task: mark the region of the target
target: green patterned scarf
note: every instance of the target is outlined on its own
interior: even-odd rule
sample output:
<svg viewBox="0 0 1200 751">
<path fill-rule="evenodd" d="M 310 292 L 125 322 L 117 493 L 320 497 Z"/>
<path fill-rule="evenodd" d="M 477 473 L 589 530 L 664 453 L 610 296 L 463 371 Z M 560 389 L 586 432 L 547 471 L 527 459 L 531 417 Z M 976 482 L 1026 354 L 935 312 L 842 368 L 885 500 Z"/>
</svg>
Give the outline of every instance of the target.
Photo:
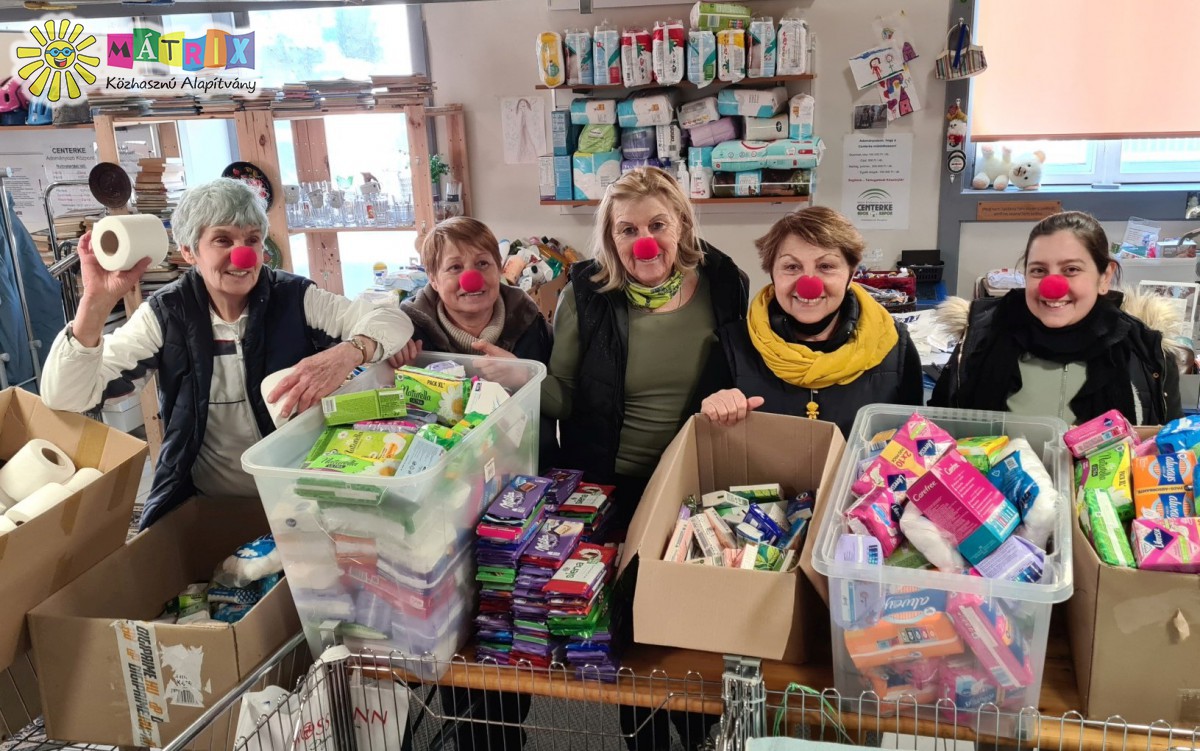
<svg viewBox="0 0 1200 751">
<path fill-rule="evenodd" d="M 655 310 L 661 307 L 671 300 L 681 289 L 684 278 L 682 271 L 676 270 L 670 277 L 661 284 L 653 288 L 642 285 L 630 280 L 627 284 L 625 290 L 629 302 L 634 309 L 644 311 Z"/>
</svg>

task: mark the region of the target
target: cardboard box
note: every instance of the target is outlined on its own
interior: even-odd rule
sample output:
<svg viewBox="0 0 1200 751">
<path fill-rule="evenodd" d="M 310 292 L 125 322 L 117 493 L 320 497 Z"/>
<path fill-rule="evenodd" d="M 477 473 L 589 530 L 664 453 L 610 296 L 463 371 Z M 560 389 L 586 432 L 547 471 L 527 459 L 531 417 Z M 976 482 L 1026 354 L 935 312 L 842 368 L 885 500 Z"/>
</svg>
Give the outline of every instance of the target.
<svg viewBox="0 0 1200 751">
<path fill-rule="evenodd" d="M 191 724 L 301 628 L 286 580 L 280 583 L 239 622 L 183 625 L 151 623 L 167 602 L 191 583 L 209 580 L 216 566 L 243 544 L 270 531 L 263 509 L 256 500 L 203 498 L 190 501 L 120 548 L 32 611 L 29 618 L 47 735 L 58 740 L 127 746 L 162 746 Z"/>
<path fill-rule="evenodd" d="M 128 532 L 137 491 L 148 451 L 144 442 L 77 414 L 51 411 L 37 396 L 15 387 L 0 392 L 0 456 L 7 460 L 34 438 L 46 439 L 64 451 L 78 467 L 94 467 L 105 475 L 49 511 L 7 534 L 0 534 L 0 629 L 0 671 L 8 667 L 30 647 L 25 614 L 123 544 Z"/>
<path fill-rule="evenodd" d="M 572 200 L 574 196 L 573 157 L 569 156 L 553 156 L 554 181 L 555 191 L 554 200 Z"/>
<path fill-rule="evenodd" d="M 570 156 L 576 149 L 582 126 L 571 123 L 571 114 L 569 110 L 563 109 L 551 111 L 550 116 L 551 121 L 552 151 L 553 156 Z"/>
<path fill-rule="evenodd" d="M 1066 603 L 1072 653 L 1083 712 L 1091 719 L 1102 720 L 1118 714 L 1130 723 L 1147 724 L 1161 719 L 1176 725 L 1200 725 L 1200 596 L 1197 575 L 1118 568 L 1103 564 L 1076 520 L 1072 530 L 1075 586 L 1074 596 Z M 1156 434 L 1158 428 L 1136 428 L 1140 441 Z"/>
<path fill-rule="evenodd" d="M 636 588 L 633 606 L 634 637 L 637 642 L 798 662 L 807 660 L 812 643 L 824 654 L 830 640 L 815 638 L 828 621 L 827 613 L 801 571 L 773 572 L 682 564 L 661 560 L 685 498 L 738 485 L 778 481 L 789 495 L 804 490 L 817 490 L 816 509 L 824 506 L 846 443 L 836 425 L 795 417 L 755 412 L 736 427 L 721 427 L 700 416 L 693 416 L 666 449 L 631 522 L 620 567 L 622 572 L 637 558 Z"/>
</svg>

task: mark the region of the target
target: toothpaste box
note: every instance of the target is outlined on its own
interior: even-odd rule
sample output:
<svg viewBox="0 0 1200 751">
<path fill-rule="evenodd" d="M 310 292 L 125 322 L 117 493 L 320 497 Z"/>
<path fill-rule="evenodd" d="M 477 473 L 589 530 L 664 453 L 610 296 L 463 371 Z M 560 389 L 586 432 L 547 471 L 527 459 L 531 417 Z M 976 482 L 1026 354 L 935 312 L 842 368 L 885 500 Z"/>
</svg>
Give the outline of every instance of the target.
<svg viewBox="0 0 1200 751">
<path fill-rule="evenodd" d="M 880 620 L 868 628 L 844 631 L 845 644 L 852 660 L 860 670 L 905 660 L 924 659 L 961 654 L 965 647 L 946 611 L 949 595 L 945 591 L 924 589 L 907 591 L 892 595 L 885 600 Z"/>
<path fill-rule="evenodd" d="M 1194 518 L 1168 519 L 1154 519 L 1141 518 L 1133 520 L 1131 536 L 1138 569 L 1187 573 L 1200 573 L 1200 519 Z"/>
<path fill-rule="evenodd" d="M 395 389 L 380 389 L 333 395 L 322 398 L 321 405 L 326 425 L 346 425 L 361 421 L 399 418 L 407 416 L 407 402 L 405 392 Z"/>
<path fill-rule="evenodd" d="M 974 565 L 997 549 L 1015 530 L 1020 520 L 1018 511 L 981 473 L 956 451 L 948 452 L 909 488 L 908 497 L 926 516 L 955 539 L 963 556 Z"/>
<path fill-rule="evenodd" d="M 1185 450 L 1178 453 L 1166 453 L 1155 456 L 1135 457 L 1132 462 L 1135 516 L 1145 518 L 1179 518 L 1196 516 L 1194 498 L 1194 477 L 1196 469 L 1196 457 L 1193 451 Z"/>
<path fill-rule="evenodd" d="M 553 156 L 569 156 L 575 151 L 582 126 L 572 122 L 571 111 L 563 109 L 564 110 L 555 110 L 550 113 Z"/>
<path fill-rule="evenodd" d="M 1113 445 L 1125 439 L 1136 438 L 1133 428 L 1123 414 L 1116 410 L 1111 410 L 1064 433 L 1064 441 L 1075 458 L 1080 458 Z"/>
</svg>

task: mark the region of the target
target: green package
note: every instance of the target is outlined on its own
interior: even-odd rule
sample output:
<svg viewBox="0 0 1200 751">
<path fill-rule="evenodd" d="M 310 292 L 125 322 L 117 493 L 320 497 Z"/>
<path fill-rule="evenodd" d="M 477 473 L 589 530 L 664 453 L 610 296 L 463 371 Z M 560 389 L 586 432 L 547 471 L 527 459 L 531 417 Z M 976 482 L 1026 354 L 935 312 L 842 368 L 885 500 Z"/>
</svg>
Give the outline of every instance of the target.
<svg viewBox="0 0 1200 751">
<path fill-rule="evenodd" d="M 927 569 L 932 567 L 924 555 L 909 542 L 905 541 L 884 561 L 889 566 L 914 569 Z"/>
<path fill-rule="evenodd" d="M 588 153 L 600 153 L 615 150 L 618 142 L 617 126 L 611 125 L 589 125 L 584 127 L 580 134 L 578 145 L 576 151 Z"/>
<path fill-rule="evenodd" d="M 991 469 L 996 459 L 1008 444 L 1009 440 L 1007 436 L 996 436 L 992 437 L 979 437 L 967 438 L 957 441 L 957 451 L 971 464 L 985 474 Z"/>
<path fill-rule="evenodd" d="M 1103 562 L 1111 566 L 1136 568 L 1135 558 L 1109 491 L 1098 489 L 1094 489 L 1086 492 L 1085 504 L 1090 523 L 1092 540 L 1097 553 Z"/>
<path fill-rule="evenodd" d="M 354 457 L 374 462 L 389 462 L 394 466 L 400 462 L 413 439 L 413 434 L 358 430 L 342 427 L 331 427 L 325 429 L 318 438 L 306 460 L 306 465 L 324 455 L 337 454 Z"/>
<path fill-rule="evenodd" d="M 390 419 L 407 417 L 406 394 L 400 389 L 380 389 L 351 393 L 330 395 L 320 401 L 326 425 L 346 425 L 368 420 Z"/>
<path fill-rule="evenodd" d="M 1122 524 L 1130 524 L 1136 515 L 1132 496 L 1131 473 L 1131 447 L 1127 442 L 1123 442 L 1078 461 L 1075 468 L 1076 484 L 1079 489 L 1078 506 L 1077 510 L 1082 519 L 1084 511 L 1083 506 L 1088 490 L 1106 490 Z"/>
<path fill-rule="evenodd" d="M 349 475 L 378 476 L 393 476 L 395 472 L 395 465 L 390 463 L 373 461 L 353 456 L 334 453 L 330 453 L 321 455 L 306 463 L 304 469 L 333 472 Z"/>
<path fill-rule="evenodd" d="M 755 546 L 755 557 L 754 570 L 771 571 L 779 571 L 782 566 L 783 560 L 783 553 L 780 549 L 765 543 L 761 543 Z"/>
<path fill-rule="evenodd" d="M 440 423 L 448 426 L 456 423 L 464 417 L 466 400 L 469 383 L 464 379 L 409 366 L 404 366 L 396 371 L 395 387 L 404 393 L 406 403 L 409 407 L 436 414 Z"/>
<path fill-rule="evenodd" d="M 482 582 L 493 583 L 511 583 L 515 582 L 516 576 L 516 570 L 511 568 L 484 566 L 479 566 L 477 569 L 476 580 Z"/>
<path fill-rule="evenodd" d="M 690 18 L 692 28 L 716 32 L 725 29 L 748 28 L 751 20 L 751 11 L 747 6 L 730 3 L 705 3 L 701 2 L 692 7 Z"/>
<path fill-rule="evenodd" d="M 383 487 L 366 483 L 356 483 L 338 479 L 318 477 L 304 477 L 297 480 L 293 490 L 296 496 L 320 501 L 362 506 L 378 506 L 382 501 L 385 491 Z"/>
</svg>

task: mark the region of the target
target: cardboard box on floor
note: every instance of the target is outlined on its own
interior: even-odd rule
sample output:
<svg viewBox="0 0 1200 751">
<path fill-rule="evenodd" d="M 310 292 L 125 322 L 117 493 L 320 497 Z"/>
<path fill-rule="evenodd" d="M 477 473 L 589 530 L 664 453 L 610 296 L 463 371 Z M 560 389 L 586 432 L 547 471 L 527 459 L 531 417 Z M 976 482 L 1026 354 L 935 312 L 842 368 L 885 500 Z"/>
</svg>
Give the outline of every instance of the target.
<svg viewBox="0 0 1200 751">
<path fill-rule="evenodd" d="M 56 740 L 126 746 L 163 746 L 189 725 L 301 628 L 286 580 L 274 588 L 237 624 L 218 623 L 181 625 L 151 623 L 168 601 L 194 582 L 209 580 L 216 566 L 241 545 L 270 531 L 261 505 L 257 500 L 197 498 L 180 507 L 33 610 L 29 618 L 47 734 Z M 208 747 L 202 736 L 196 747 Z M 217 737 L 217 749 L 226 742 Z"/>
<path fill-rule="evenodd" d="M 1110 566 L 1102 562 L 1076 520 L 1073 531 L 1075 589 L 1073 597 L 1066 603 L 1072 652 L 1083 711 L 1090 719 L 1103 720 L 1118 714 L 1128 722 L 1145 725 L 1160 719 L 1176 725 L 1200 726 L 1200 576 L 1189 574 L 1138 570 Z M 1142 440 L 1156 434 L 1159 428 L 1137 428 Z"/>
<path fill-rule="evenodd" d="M 830 489 L 846 443 L 834 424 L 783 415 L 754 413 L 734 427 L 721 427 L 698 415 L 691 418 L 665 451 L 632 520 L 620 566 L 621 572 L 638 558 L 633 613 L 634 637 L 636 642 L 804 663 L 828 614 L 801 571 L 768 572 L 669 562 L 661 560 L 685 498 L 735 485 L 779 482 L 788 494 L 817 489 L 816 504 L 820 509 Z M 827 653 L 830 642 L 826 637 L 818 649 Z"/>
<path fill-rule="evenodd" d="M 125 542 L 147 452 L 146 443 L 78 414 L 52 411 L 36 396 L 18 387 L 0 391 L 0 457 L 9 460 L 31 439 L 46 439 L 67 454 L 76 466 L 98 468 L 104 475 L 55 507 L 6 534 L 0 534 L 0 671 L 10 666 L 30 648 L 25 614 Z"/>
</svg>

